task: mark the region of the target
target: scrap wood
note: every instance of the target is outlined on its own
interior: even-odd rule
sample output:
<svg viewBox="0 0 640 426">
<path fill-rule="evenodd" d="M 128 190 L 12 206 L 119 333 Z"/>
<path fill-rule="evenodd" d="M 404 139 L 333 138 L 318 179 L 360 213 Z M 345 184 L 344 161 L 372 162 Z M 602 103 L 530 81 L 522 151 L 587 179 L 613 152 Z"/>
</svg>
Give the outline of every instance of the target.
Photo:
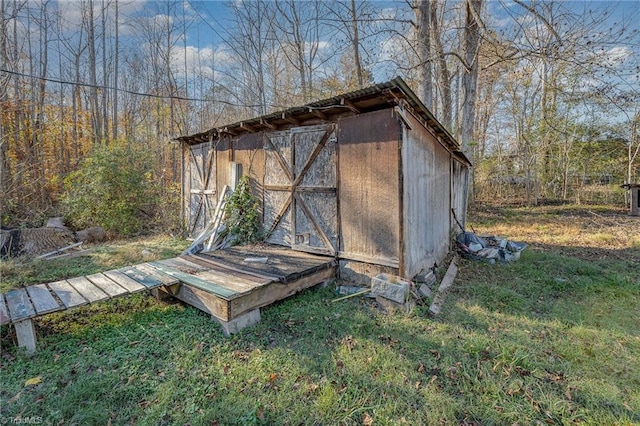
<svg viewBox="0 0 640 426">
<path fill-rule="evenodd" d="M 230 186 L 225 185 L 223 189 L 222 193 L 215 210 L 214 215 L 213 226 L 213 230 L 210 236 L 209 240 L 206 245 L 206 252 L 211 252 L 213 244 L 217 238 L 221 227 L 229 192 L 231 192 Z"/>
<path fill-rule="evenodd" d="M 332 302 L 335 302 L 351 298 L 356 296 L 363 295 L 372 291 L 371 290 L 370 288 L 362 291 L 351 294 L 337 298 L 332 300 Z"/>
<path fill-rule="evenodd" d="M 83 242 L 81 241 L 53 251 L 48 253 L 43 254 L 36 257 L 39 259 L 47 258 L 62 254 L 64 252 L 73 248 L 79 247 L 79 246 L 83 244 Z"/>
<path fill-rule="evenodd" d="M 43 260 L 49 260 L 65 258 L 71 258 L 78 257 L 86 255 L 90 253 L 94 250 L 93 248 L 89 248 L 89 249 L 80 250 L 78 251 L 74 251 L 44 258 Z"/>
<path fill-rule="evenodd" d="M 431 305 L 429 308 L 429 312 L 434 315 L 440 314 L 439 313 L 443 304 L 444 304 L 446 292 L 453 283 L 458 271 L 458 268 L 456 264 L 454 258 L 451 262 L 444 277 L 443 278 L 437 292 Z"/>
<path fill-rule="evenodd" d="M 220 230 L 221 222 L 223 214 L 224 204 L 226 204 L 227 194 L 231 191 L 228 185 L 225 185 L 222 190 L 221 195 L 218 201 L 212 220 L 207 224 L 205 228 L 195 239 L 192 243 L 181 255 L 187 255 L 201 253 L 205 247 L 198 247 L 205 242 L 205 240 L 209 239 L 207 246 L 209 251 Z"/>
</svg>

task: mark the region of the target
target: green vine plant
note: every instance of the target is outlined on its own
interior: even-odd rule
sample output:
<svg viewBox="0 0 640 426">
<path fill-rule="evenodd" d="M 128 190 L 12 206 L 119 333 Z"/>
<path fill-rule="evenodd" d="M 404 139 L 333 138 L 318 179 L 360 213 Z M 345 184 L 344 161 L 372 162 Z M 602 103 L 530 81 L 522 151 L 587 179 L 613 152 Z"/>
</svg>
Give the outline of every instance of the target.
<svg viewBox="0 0 640 426">
<path fill-rule="evenodd" d="M 252 194 L 251 189 L 250 179 L 246 174 L 240 178 L 233 193 L 228 199 L 224 209 L 224 219 L 225 229 L 222 236 L 229 239 L 232 245 L 243 245 L 255 243 L 262 240 L 263 234 L 261 219 L 259 215 L 259 210 L 260 204 L 258 199 Z"/>
</svg>

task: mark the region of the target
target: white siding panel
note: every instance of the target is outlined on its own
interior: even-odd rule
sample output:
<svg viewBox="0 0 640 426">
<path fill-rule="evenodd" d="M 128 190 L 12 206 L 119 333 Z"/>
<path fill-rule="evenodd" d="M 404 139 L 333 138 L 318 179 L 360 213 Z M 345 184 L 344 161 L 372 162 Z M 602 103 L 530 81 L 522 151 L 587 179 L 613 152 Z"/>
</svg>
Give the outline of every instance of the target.
<svg viewBox="0 0 640 426">
<path fill-rule="evenodd" d="M 419 122 L 409 117 L 412 129 L 404 128 L 404 137 L 402 149 L 403 163 L 404 237 L 404 260 L 403 276 L 410 278 L 439 261 L 446 255 L 450 248 L 451 210 L 451 156 Z"/>
</svg>

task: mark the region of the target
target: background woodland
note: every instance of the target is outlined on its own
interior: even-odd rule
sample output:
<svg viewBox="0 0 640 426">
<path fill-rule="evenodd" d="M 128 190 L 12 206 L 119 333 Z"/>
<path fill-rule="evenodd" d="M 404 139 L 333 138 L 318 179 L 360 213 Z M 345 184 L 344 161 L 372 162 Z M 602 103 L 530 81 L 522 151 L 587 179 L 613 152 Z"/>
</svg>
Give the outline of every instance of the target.
<svg viewBox="0 0 640 426">
<path fill-rule="evenodd" d="M 640 179 L 640 8 L 633 2 L 614 3 L 462 0 L 417 0 L 413 2 L 319 1 L 154 2 L 114 0 L 0 0 L 0 204 L 2 226 L 41 225 L 43 218 L 64 211 L 78 224 L 87 225 L 106 211 L 120 211 L 136 217 L 127 235 L 153 228 L 179 232 L 180 148 L 173 138 L 324 98 L 401 76 L 459 141 L 474 164 L 473 198 L 536 204 L 553 200 L 623 204 L 626 196 L 619 184 Z"/>
</svg>

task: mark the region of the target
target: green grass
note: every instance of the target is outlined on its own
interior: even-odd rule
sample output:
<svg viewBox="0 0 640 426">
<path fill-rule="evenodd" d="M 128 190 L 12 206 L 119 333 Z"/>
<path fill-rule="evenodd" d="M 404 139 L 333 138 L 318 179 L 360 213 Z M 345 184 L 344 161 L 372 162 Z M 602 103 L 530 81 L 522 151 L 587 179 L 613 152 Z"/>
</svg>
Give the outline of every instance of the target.
<svg viewBox="0 0 640 426">
<path fill-rule="evenodd" d="M 311 290 L 262 310 L 262 323 L 228 339 L 206 314 L 178 303 L 163 303 L 141 294 L 45 317 L 37 321 L 39 351 L 31 358 L 15 348 L 10 329 L 2 327 L 0 406 L 2 419 L 41 417 L 46 424 L 224 425 L 283 424 L 429 424 L 460 425 L 547 424 L 640 425 L 640 276 L 633 243 L 582 241 L 570 247 L 563 238 L 531 233 L 537 220 L 545 232 L 553 232 L 554 217 L 560 224 L 567 212 L 510 209 L 508 235 L 532 234 L 531 244 L 517 264 L 495 265 L 462 260 L 456 281 L 440 316 L 430 319 L 424 306 L 416 308 L 409 316 L 384 314 L 370 299 L 354 298 L 335 303 L 333 287 Z M 135 250 L 105 248 L 81 274 L 111 262 L 110 250 L 125 251 L 118 261 L 126 261 L 143 248 L 159 243 L 138 241 Z M 180 243 L 161 242 L 156 254 L 170 256 Z M 473 223 L 479 232 L 495 230 L 479 213 Z M 41 376 L 41 383 L 27 386 L 24 381 Z M 31 271 L 34 282 L 43 276 Z M 61 264 L 60 275 L 68 273 Z"/>
<path fill-rule="evenodd" d="M 78 276 L 91 274 L 151 260 L 163 259 L 177 255 L 189 245 L 186 241 L 165 236 L 157 236 L 149 238 L 140 238 L 128 240 L 111 242 L 108 244 L 85 247 L 91 250 L 90 255 L 68 259 L 41 260 L 29 258 L 21 258 L 9 260 L 0 260 L 0 291 L 5 292 L 13 288 L 34 284 L 49 282 Z"/>
</svg>

